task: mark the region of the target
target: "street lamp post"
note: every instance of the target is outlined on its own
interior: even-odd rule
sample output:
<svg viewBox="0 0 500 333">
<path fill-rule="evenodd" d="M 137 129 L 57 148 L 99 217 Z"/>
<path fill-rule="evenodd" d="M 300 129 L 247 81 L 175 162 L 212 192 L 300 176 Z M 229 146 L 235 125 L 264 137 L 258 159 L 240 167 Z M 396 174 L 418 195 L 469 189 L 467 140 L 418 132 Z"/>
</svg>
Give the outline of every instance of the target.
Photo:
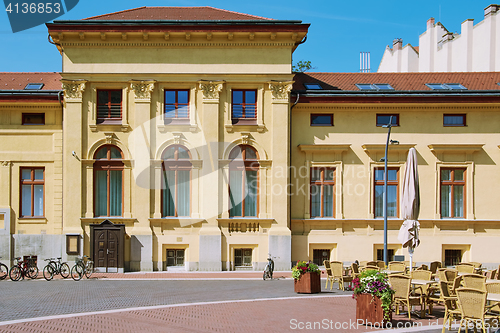
<svg viewBox="0 0 500 333">
<path fill-rule="evenodd" d="M 391 114 L 389 124 L 381 126 L 384 128 L 388 128 L 387 140 L 385 145 L 384 166 L 384 191 L 383 206 L 384 228 L 384 245 L 383 256 L 386 267 L 388 264 L 388 259 L 387 238 L 388 229 L 387 218 L 387 203 L 388 199 L 387 182 L 387 176 L 388 172 L 387 168 L 388 158 L 388 149 L 389 143 L 399 143 L 398 141 L 390 140 L 390 136 L 392 125 L 392 121 L 393 117 Z"/>
</svg>

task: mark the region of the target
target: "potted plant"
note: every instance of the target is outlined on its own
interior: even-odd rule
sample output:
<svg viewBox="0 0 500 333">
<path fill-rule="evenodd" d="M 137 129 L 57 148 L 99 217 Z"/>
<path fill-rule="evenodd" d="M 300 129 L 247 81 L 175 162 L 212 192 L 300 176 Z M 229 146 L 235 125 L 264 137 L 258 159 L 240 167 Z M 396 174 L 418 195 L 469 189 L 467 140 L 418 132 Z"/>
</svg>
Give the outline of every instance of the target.
<svg viewBox="0 0 500 333">
<path fill-rule="evenodd" d="M 317 293 L 321 292 L 321 286 L 320 281 L 321 271 L 317 265 L 311 262 L 298 261 L 296 266 L 292 267 L 292 276 L 294 279 L 294 289 L 296 293 Z"/>
<path fill-rule="evenodd" d="M 394 294 L 394 290 L 390 287 L 386 273 L 382 273 L 376 270 L 365 270 L 358 275 L 353 281 L 354 291 L 353 296 L 356 300 L 356 320 L 362 320 L 365 325 L 380 325 L 380 327 L 384 326 L 392 320 L 392 311 L 391 307 L 392 303 L 392 295 Z"/>
</svg>

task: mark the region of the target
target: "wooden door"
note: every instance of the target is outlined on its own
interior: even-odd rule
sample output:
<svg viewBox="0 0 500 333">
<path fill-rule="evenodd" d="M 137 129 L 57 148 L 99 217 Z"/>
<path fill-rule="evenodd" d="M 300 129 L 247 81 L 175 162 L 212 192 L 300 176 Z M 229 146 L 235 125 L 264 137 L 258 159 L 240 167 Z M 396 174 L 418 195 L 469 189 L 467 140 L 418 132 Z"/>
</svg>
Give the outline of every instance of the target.
<svg viewBox="0 0 500 333">
<path fill-rule="evenodd" d="M 95 266 L 107 272 L 118 272 L 118 256 L 119 230 L 96 230 L 95 233 L 94 254 L 95 256 Z"/>
</svg>

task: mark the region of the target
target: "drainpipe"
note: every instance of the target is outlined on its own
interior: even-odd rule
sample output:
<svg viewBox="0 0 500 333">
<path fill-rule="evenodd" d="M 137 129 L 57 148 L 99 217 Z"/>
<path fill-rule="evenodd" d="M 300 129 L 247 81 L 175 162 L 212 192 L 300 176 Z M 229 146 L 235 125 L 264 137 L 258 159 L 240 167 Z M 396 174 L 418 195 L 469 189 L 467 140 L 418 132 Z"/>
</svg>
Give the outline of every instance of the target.
<svg viewBox="0 0 500 333">
<path fill-rule="evenodd" d="M 289 146 L 289 157 L 290 165 L 287 167 L 290 167 L 292 162 L 292 111 L 295 106 L 296 106 L 300 98 L 300 94 L 298 93 L 297 92 L 297 97 L 295 101 L 291 106 L 290 108 L 289 125 L 289 141 L 290 139 Z M 290 222 L 290 231 L 291 229 L 291 200 L 291 193 L 288 197 L 288 206 Z M 289 182 L 290 184 L 291 180 L 290 173 L 288 173 L 289 177 L 288 175 Z M 292 263 L 292 267 L 293 265 L 293 260 Z"/>
</svg>

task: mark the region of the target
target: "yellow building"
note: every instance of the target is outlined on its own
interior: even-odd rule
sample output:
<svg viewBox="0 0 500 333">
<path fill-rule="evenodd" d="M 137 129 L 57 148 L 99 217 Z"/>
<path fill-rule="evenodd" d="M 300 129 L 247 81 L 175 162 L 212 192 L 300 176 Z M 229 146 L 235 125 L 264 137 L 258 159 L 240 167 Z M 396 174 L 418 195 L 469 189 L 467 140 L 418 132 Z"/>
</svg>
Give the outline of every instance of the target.
<svg viewBox="0 0 500 333">
<path fill-rule="evenodd" d="M 298 21 L 279 21 L 207 7 L 144 7 L 75 21 L 56 21 L 47 25 L 51 39 L 63 56 L 63 73 L 0 73 L 0 99 L 0 189 L 0 245 L 2 259 L 36 254 L 40 268 L 45 258 L 61 256 L 68 262 L 83 254 L 92 257 L 100 271 L 205 270 L 264 269 L 268 253 L 274 257 L 276 270 L 290 270 L 292 261 L 334 259 L 345 261 L 376 259 L 383 247 L 380 191 L 381 167 L 387 130 L 381 127 L 394 115 L 393 138 L 400 143 L 389 147 L 389 246 L 391 255 L 405 254 L 396 237 L 401 221 L 398 200 L 408 148 L 417 148 L 421 181 L 421 245 L 414 254 L 416 262 L 471 260 L 494 265 L 495 236 L 500 232 L 496 204 L 500 195 L 487 186 L 500 183 L 497 164 L 500 159 L 498 132 L 495 128 L 499 115 L 500 73 L 369 74 L 291 73 L 292 53 L 305 38 L 309 25 Z M 45 83 L 29 89 L 25 83 Z"/>
</svg>

